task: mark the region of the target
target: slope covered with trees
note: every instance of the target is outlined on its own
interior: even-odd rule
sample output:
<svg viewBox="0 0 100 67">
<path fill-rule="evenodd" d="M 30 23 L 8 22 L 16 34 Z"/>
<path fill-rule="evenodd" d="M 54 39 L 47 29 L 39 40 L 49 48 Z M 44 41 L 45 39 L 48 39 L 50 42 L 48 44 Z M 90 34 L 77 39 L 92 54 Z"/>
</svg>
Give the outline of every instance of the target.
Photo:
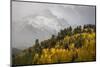
<svg viewBox="0 0 100 67">
<path fill-rule="evenodd" d="M 52 35 L 50 39 L 45 40 L 41 42 L 39 42 L 39 39 L 36 39 L 35 44 L 31 47 L 24 50 L 20 53 L 16 55 L 16 56 L 12 58 L 13 62 L 12 60 L 13 65 L 19 65 L 34 64 L 45 64 L 56 63 L 71 62 L 89 61 L 95 61 L 96 59 L 96 34 L 95 34 L 96 32 L 95 25 L 89 24 L 82 26 L 78 26 L 75 28 L 73 30 L 71 26 L 62 30 L 59 33 L 58 31 L 58 35 Z"/>
</svg>

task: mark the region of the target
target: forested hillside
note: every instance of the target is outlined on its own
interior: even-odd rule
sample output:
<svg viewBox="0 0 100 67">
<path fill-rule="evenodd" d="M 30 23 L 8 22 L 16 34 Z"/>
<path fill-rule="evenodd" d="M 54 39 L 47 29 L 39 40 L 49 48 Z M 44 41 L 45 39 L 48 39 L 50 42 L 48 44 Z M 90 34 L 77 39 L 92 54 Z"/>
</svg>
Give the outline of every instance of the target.
<svg viewBox="0 0 100 67">
<path fill-rule="evenodd" d="M 71 62 L 89 61 L 95 61 L 96 59 L 96 34 L 95 34 L 96 32 L 95 25 L 89 24 L 82 26 L 77 26 L 77 27 L 73 29 L 71 26 L 62 30 L 59 33 L 58 31 L 58 35 L 52 35 L 51 38 L 48 39 L 41 42 L 39 42 L 39 39 L 36 39 L 35 44 L 29 48 L 28 48 L 24 50 L 23 51 L 12 58 L 13 62 L 12 60 L 13 65 L 19 65 L 34 64 L 47 64 L 56 63 Z"/>
</svg>

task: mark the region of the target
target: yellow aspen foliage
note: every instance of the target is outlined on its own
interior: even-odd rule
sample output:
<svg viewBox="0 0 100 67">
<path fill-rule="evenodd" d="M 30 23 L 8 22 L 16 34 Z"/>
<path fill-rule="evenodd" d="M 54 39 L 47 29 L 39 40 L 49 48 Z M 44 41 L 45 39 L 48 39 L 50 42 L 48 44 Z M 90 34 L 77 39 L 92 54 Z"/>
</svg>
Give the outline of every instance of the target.
<svg viewBox="0 0 100 67">
<path fill-rule="evenodd" d="M 56 49 L 55 48 L 51 48 L 51 50 L 50 50 L 53 55 L 56 51 Z"/>
<path fill-rule="evenodd" d="M 14 64 L 25 64 L 23 63 L 28 64 L 28 63 L 35 64 L 40 64 L 53 63 L 68 62 L 84 61 L 94 61 L 96 58 L 96 41 L 95 39 L 96 35 L 94 31 L 93 30 L 95 29 L 91 29 L 89 33 L 88 28 L 87 28 L 83 30 L 84 32 L 72 34 L 70 35 L 64 35 L 64 37 L 63 39 L 60 33 L 59 36 L 61 37 L 58 37 L 59 39 L 54 38 L 54 41 L 49 39 L 48 40 L 43 42 L 42 45 L 43 43 L 43 48 L 41 48 L 42 46 L 40 47 L 39 45 L 39 48 L 40 52 L 36 51 L 36 53 L 33 48 L 33 52 L 28 50 L 27 48 L 24 52 L 23 52 L 18 55 L 16 55 L 14 59 L 12 60 L 14 60 Z M 67 32 L 63 32 L 64 34 Z M 32 62 L 29 61 L 31 60 Z M 30 56 L 30 60 L 29 58 Z M 80 47 L 77 47 L 78 46 Z"/>
<path fill-rule="evenodd" d="M 74 49 L 74 43 L 71 43 L 69 47 L 69 49 Z"/>
</svg>

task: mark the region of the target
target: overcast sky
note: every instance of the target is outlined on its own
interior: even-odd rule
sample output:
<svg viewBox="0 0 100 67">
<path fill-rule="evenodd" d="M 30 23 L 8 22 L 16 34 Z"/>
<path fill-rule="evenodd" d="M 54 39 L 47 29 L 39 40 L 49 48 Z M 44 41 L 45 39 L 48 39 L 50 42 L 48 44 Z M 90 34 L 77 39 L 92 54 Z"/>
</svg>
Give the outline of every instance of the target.
<svg viewBox="0 0 100 67">
<path fill-rule="evenodd" d="M 40 39 L 42 42 L 43 38 L 46 39 L 48 36 L 57 32 L 64 27 L 67 27 L 69 25 L 76 25 L 91 24 L 95 24 L 95 7 L 91 6 L 79 6 L 71 5 L 55 4 L 38 3 L 24 2 L 14 2 L 16 1 L 12 2 L 12 26 L 13 24 L 12 29 L 13 27 L 12 31 L 13 32 L 12 35 L 13 44 L 12 42 L 13 47 L 19 48 L 23 48 L 27 47 L 32 46 L 36 38 Z M 47 34 L 47 37 L 45 37 L 43 36 L 46 36 Z M 41 29 L 41 33 L 40 31 Z M 34 33 L 34 37 L 33 35 Z M 43 33 L 44 32 L 46 33 Z"/>
</svg>

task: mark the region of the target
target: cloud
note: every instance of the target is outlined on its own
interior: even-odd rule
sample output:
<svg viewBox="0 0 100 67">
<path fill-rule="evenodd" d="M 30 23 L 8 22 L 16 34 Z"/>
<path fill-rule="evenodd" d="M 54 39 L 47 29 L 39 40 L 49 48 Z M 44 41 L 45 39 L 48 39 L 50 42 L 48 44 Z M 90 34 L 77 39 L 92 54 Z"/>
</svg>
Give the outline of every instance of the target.
<svg viewBox="0 0 100 67">
<path fill-rule="evenodd" d="M 49 29 L 54 30 L 58 32 L 59 30 L 60 28 L 61 30 L 61 27 L 58 22 L 56 18 L 48 17 L 39 15 L 34 18 L 29 18 L 29 20 L 28 24 L 29 24 L 36 28 L 40 29 L 45 27 L 45 29 Z"/>
<path fill-rule="evenodd" d="M 18 48 L 23 49 L 27 47 L 29 47 L 33 45 L 35 41 L 35 39 L 39 39 L 40 41 L 50 38 L 51 35 L 53 34 L 57 34 L 57 32 L 61 29 L 68 27 L 70 25 L 77 25 L 75 24 L 80 25 L 87 24 L 91 23 L 89 24 L 95 24 L 95 7 L 82 6 L 66 5 L 51 4 L 41 3 L 35 3 L 19 2 L 12 2 L 12 22 L 13 20 L 12 25 L 12 46 Z"/>
</svg>

